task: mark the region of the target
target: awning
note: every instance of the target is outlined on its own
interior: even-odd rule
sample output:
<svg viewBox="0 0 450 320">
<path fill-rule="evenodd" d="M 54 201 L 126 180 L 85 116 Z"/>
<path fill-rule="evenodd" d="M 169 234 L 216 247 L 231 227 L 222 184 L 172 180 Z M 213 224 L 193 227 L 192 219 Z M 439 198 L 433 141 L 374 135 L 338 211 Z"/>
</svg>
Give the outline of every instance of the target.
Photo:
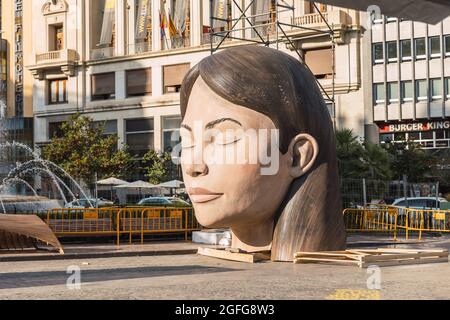
<svg viewBox="0 0 450 320">
<path fill-rule="evenodd" d="M 436 24 L 448 17 L 450 14 L 450 0 L 356 0 L 321 0 L 320 3 L 363 11 L 367 11 L 372 6 L 379 6 L 381 14 L 394 17 L 423 22 L 430 24 Z"/>
</svg>

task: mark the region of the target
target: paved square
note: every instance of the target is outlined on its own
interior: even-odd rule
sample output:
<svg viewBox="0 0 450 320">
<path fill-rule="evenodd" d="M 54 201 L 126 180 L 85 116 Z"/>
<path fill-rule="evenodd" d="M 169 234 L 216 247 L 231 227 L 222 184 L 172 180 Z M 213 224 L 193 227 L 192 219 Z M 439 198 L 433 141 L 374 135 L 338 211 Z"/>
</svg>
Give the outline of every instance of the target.
<svg viewBox="0 0 450 320">
<path fill-rule="evenodd" d="M 302 265 L 268 262 L 249 264 L 221 260 L 189 254 L 190 255 L 126 257 L 40 261 L 0 262 L 0 299 L 450 299 L 450 263 L 444 263 L 390 267 L 381 267 L 381 290 L 369 290 L 367 283 L 370 276 L 366 269 L 348 266 L 339 266 L 312 264 Z M 412 244 L 400 247 L 433 248 L 448 248 L 450 244 L 450 237 L 429 238 L 420 245 Z M 67 269 L 74 266 L 81 268 L 81 290 L 69 290 L 66 285 L 69 275 Z M 374 240 L 374 237 L 359 238 L 361 243 Z"/>
</svg>

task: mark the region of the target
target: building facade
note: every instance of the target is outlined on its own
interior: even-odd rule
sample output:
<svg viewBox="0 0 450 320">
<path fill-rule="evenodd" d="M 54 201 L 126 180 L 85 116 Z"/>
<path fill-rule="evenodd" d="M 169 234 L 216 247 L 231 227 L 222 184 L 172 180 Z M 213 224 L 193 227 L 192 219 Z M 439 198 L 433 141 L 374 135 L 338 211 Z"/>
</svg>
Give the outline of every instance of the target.
<svg viewBox="0 0 450 320">
<path fill-rule="evenodd" d="M 162 151 L 170 150 L 177 141 L 170 138 L 177 131 L 181 122 L 179 102 L 179 91 L 183 77 L 189 69 L 211 53 L 211 40 L 215 46 L 221 37 L 210 37 L 211 25 L 209 0 L 178 1 L 174 0 L 35 0 L 28 3 L 33 14 L 30 22 L 34 35 L 41 40 L 33 42 L 32 53 L 34 58 L 26 66 L 33 76 L 33 87 L 34 139 L 37 146 L 48 143 L 57 132 L 57 127 L 75 113 L 81 113 L 105 124 L 107 134 L 118 134 L 120 144 L 126 144 L 133 155 L 141 156 L 151 148 Z M 276 37 L 275 19 L 304 28 L 284 27 L 291 40 L 278 43 L 279 49 L 306 61 L 327 92 L 336 94 L 336 106 L 329 109 L 335 117 L 337 128 L 352 128 L 361 138 L 365 136 L 365 125 L 372 125 L 372 110 L 364 107 L 365 95 L 363 88 L 365 74 L 371 74 L 363 68 L 370 65 L 370 42 L 365 44 L 361 25 L 365 22 L 359 12 L 335 7 L 320 5 L 315 7 L 308 1 L 286 1 L 296 9 L 276 13 L 274 1 L 269 1 L 272 12 L 265 19 L 253 21 L 268 23 L 258 31 L 270 40 Z M 220 12 L 230 19 L 237 19 L 241 14 L 240 9 L 249 7 L 251 0 L 225 1 L 226 7 Z M 253 39 L 258 36 L 245 21 L 240 20 L 230 34 L 236 38 Z M 249 44 L 246 40 L 226 39 L 220 48 Z M 214 31 L 225 31 L 230 28 L 232 22 L 213 22 Z M 321 13 L 333 28 L 333 39 L 323 31 L 328 29 L 327 23 L 322 20 Z M 258 12 L 258 2 L 264 1 L 256 0 L 251 9 L 253 13 Z M 298 57 L 293 47 L 300 49 L 301 57 Z"/>
<path fill-rule="evenodd" d="M 0 57 L 1 61 L 0 70 L 0 142 L 13 141 L 23 143 L 31 147 L 33 146 L 33 107 L 32 100 L 34 79 L 31 72 L 25 67 L 34 59 L 32 41 L 33 43 L 31 24 L 25 24 L 32 19 L 31 0 L 11 0 L 9 1 L 1 1 L 0 8 Z M 23 150 L 17 149 L 7 151 L 2 149 L 0 164 L 0 177 L 4 177 L 16 162 L 23 161 L 30 157 Z"/>
<path fill-rule="evenodd" d="M 450 147 L 450 17 L 440 23 L 433 25 L 380 16 L 375 19 L 371 32 L 372 52 L 372 86 L 373 98 L 372 102 L 374 122 L 378 126 L 380 142 L 409 140 L 419 143 L 424 149 L 446 149 Z"/>
</svg>

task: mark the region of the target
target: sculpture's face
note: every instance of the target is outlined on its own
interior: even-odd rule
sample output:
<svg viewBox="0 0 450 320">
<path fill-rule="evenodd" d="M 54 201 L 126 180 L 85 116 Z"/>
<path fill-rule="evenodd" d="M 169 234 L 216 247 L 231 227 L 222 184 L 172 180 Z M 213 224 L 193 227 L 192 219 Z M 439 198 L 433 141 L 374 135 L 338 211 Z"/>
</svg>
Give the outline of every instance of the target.
<svg viewBox="0 0 450 320">
<path fill-rule="evenodd" d="M 271 221 L 286 194 L 293 179 L 290 173 L 292 158 L 289 154 L 283 156 L 271 135 L 271 130 L 276 130 L 273 121 L 263 114 L 227 101 L 212 91 L 199 76 L 193 88 L 181 129 L 182 145 L 182 166 L 185 183 L 192 201 L 199 224 L 211 228 L 244 226 Z M 261 174 L 267 167 L 272 167 L 270 174 Z M 255 140 L 254 134 L 261 136 Z M 271 163 L 266 163 L 269 156 Z"/>
</svg>

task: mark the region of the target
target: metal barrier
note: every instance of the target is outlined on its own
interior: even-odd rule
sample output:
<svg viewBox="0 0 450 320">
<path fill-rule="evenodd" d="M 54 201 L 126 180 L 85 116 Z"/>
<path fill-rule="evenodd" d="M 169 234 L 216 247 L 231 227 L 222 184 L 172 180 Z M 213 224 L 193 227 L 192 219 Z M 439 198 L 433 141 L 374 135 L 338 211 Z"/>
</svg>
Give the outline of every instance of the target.
<svg viewBox="0 0 450 320">
<path fill-rule="evenodd" d="M 129 242 L 132 242 L 133 235 L 137 234 L 140 235 L 142 243 L 145 234 L 172 233 L 184 233 L 186 241 L 188 238 L 188 233 L 194 231 L 199 230 L 200 226 L 197 222 L 192 208 L 123 208 L 118 213 L 118 218 L 119 224 L 117 230 L 117 242 L 120 243 L 120 234 L 125 234 L 129 235 Z"/>
<path fill-rule="evenodd" d="M 48 211 L 47 216 L 45 221 L 57 236 L 95 235 L 104 235 L 108 234 L 113 235 L 115 234 L 115 223 L 116 209 L 112 208 L 106 208 L 98 209 L 91 208 L 87 209 L 55 209 Z"/>
<path fill-rule="evenodd" d="M 406 229 L 406 239 L 408 239 L 409 231 L 419 231 L 419 239 L 422 239 L 422 232 L 450 232 L 450 210 L 431 210 L 411 209 L 407 209 L 406 212 L 403 225 L 401 227 Z"/>
<path fill-rule="evenodd" d="M 184 233 L 187 241 L 189 232 L 200 230 L 200 226 L 197 222 L 192 208 L 157 208 L 135 207 L 133 208 L 103 208 L 97 209 L 93 208 L 81 209 L 55 209 L 48 211 L 45 221 L 57 236 L 115 235 L 117 238 L 117 243 L 119 246 L 121 235 L 128 235 L 130 244 L 134 235 L 139 235 L 142 243 L 144 240 L 144 235 L 149 234 L 176 233 Z"/>
<path fill-rule="evenodd" d="M 348 232 L 394 232 L 394 240 L 396 240 L 398 231 L 404 230 L 406 239 L 408 239 L 410 231 L 414 231 L 419 232 L 419 240 L 422 240 L 422 232 L 450 232 L 450 210 L 432 210 L 408 208 L 382 205 L 370 205 L 370 207 L 358 209 L 345 209 L 343 213 L 345 225 Z"/>
<path fill-rule="evenodd" d="M 394 240 L 397 236 L 397 210 L 389 207 L 376 207 L 378 208 L 349 209 L 345 209 L 343 213 L 346 230 L 350 232 L 360 232 L 364 231 L 373 232 L 394 232 Z"/>
</svg>

